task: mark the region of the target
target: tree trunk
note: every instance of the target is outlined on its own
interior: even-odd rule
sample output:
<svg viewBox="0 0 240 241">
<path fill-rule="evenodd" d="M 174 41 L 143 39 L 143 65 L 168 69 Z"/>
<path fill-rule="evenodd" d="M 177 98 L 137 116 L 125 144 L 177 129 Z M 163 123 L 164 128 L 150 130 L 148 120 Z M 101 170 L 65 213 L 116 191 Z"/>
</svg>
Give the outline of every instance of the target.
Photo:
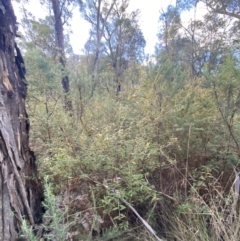
<svg viewBox="0 0 240 241">
<path fill-rule="evenodd" d="M 58 53 L 59 57 L 59 61 L 62 67 L 62 71 L 63 75 L 62 80 L 62 85 L 64 93 L 68 93 L 70 89 L 69 83 L 69 79 L 68 75 L 65 74 L 66 65 L 66 61 L 64 49 L 64 35 L 63 28 L 62 15 L 62 11 L 63 5 L 61 8 L 60 5 L 60 1 L 58 0 L 51 0 L 54 14 L 55 26 L 55 36 Z M 70 100 L 69 101 L 66 94 L 65 99 L 65 108 L 68 110 L 72 110 L 72 104 Z"/>
<path fill-rule="evenodd" d="M 29 150 L 29 122 L 25 107 L 26 92 L 27 88 L 25 78 L 25 71 L 23 59 L 15 41 L 16 29 L 16 20 L 10 0 L 0 0 L 0 240 L 6 241 L 15 240 L 19 237 L 21 224 L 23 219 L 28 220 L 29 224 L 33 226 L 40 220 L 41 216 L 41 204 L 40 206 L 41 191 L 39 191 L 35 176 L 36 172 L 35 162 L 33 153 Z"/>
<path fill-rule="evenodd" d="M 98 1 L 97 10 L 97 14 L 96 35 L 96 51 L 93 65 L 92 78 L 92 91 L 91 96 L 93 97 L 96 86 L 96 77 L 98 62 L 100 50 L 100 45 L 102 34 L 102 32 L 100 36 L 100 18 L 101 2 L 103 1 L 99 0 Z"/>
</svg>

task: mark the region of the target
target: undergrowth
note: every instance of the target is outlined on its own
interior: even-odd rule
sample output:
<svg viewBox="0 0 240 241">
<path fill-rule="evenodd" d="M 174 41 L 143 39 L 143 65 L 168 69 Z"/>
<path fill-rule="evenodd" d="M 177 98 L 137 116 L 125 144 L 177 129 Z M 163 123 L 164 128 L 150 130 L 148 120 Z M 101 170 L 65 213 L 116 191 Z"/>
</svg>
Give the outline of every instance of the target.
<svg viewBox="0 0 240 241">
<path fill-rule="evenodd" d="M 179 82 L 168 82 L 162 73 L 145 66 L 139 68 L 138 84 L 130 85 L 126 78 L 122 85 L 124 90 L 116 96 L 113 86 L 109 87 L 108 82 L 111 75 L 107 73 L 101 76 L 94 97 L 90 98 L 90 88 L 87 75 L 80 75 L 82 66 L 77 66 L 71 77 L 72 81 L 71 92 L 68 97 L 72 98 L 73 110 L 71 114 L 64 112 L 64 95 L 60 94 L 60 87 L 49 82 L 46 73 L 38 76 L 45 85 L 35 85 L 30 86 L 35 77 L 29 73 L 30 87 L 28 101 L 28 111 L 32 125 L 30 143 L 37 156 L 40 176 L 43 180 L 47 176 L 51 187 L 46 186 L 44 207 L 49 220 L 44 228 L 46 232 L 45 237 L 54 240 L 154 240 L 152 234 L 148 232 L 140 221 L 126 205 L 121 202 L 121 197 L 134 207 L 163 240 L 238 240 L 239 232 L 239 210 L 237 198 L 231 190 L 234 180 L 233 171 L 238 165 L 240 129 L 239 125 L 239 84 L 238 73 L 229 82 L 225 81 L 226 66 L 234 64 L 230 58 L 219 70 L 215 76 L 206 73 L 204 77 L 192 79 L 187 74 L 178 76 Z M 22 234 L 32 237 L 31 229 L 28 233 L 24 222 Z"/>
</svg>

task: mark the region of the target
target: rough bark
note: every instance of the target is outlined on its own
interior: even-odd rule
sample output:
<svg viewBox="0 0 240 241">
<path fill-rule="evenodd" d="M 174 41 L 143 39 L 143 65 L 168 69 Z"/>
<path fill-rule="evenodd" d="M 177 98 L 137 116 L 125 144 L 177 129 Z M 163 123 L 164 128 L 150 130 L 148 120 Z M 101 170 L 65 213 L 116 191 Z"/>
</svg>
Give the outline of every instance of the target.
<svg viewBox="0 0 240 241">
<path fill-rule="evenodd" d="M 64 93 L 68 93 L 70 89 L 69 83 L 69 79 L 68 75 L 65 74 L 66 64 L 66 60 L 64 48 L 64 33 L 62 17 L 62 12 L 63 6 L 60 6 L 60 1 L 58 0 L 51 0 L 54 14 L 55 26 L 55 36 L 58 53 L 59 59 L 59 61 L 62 67 L 62 71 L 63 75 L 62 80 L 62 85 Z M 66 110 L 72 110 L 72 104 L 67 95 L 66 94 L 65 101 L 65 106 Z"/>
<path fill-rule="evenodd" d="M 52 5 L 54 14 L 55 26 L 56 45 L 57 45 L 59 56 L 59 61 L 61 64 L 64 71 L 66 64 L 64 50 L 64 42 L 63 25 L 61 15 L 62 15 L 60 7 L 60 3 L 59 0 L 52 0 Z M 64 92 L 69 92 L 69 80 L 67 75 L 62 77 L 62 84 Z"/>
<path fill-rule="evenodd" d="M 40 201 L 41 195 L 41 191 L 39 191 L 35 176 L 36 172 L 35 162 L 33 153 L 29 150 L 29 122 L 25 107 L 25 102 L 27 87 L 25 77 L 25 73 L 24 62 L 19 49 L 15 41 L 16 29 L 16 20 L 10 0 L 0 0 L 0 240 L 7 241 L 16 240 L 19 236 L 22 219 L 28 220 L 30 225 L 34 225 L 40 220 L 41 208 Z"/>
</svg>

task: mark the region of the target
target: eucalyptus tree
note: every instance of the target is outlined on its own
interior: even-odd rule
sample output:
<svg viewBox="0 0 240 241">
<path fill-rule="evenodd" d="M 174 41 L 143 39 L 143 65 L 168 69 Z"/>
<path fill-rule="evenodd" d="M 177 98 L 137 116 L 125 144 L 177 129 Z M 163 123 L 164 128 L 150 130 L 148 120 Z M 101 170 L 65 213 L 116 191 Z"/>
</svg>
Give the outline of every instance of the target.
<svg viewBox="0 0 240 241">
<path fill-rule="evenodd" d="M 225 15 L 239 19 L 240 19 L 240 0 L 220 0 L 222 1 L 216 0 L 177 0 L 177 4 L 180 9 L 183 10 L 190 9 L 195 6 L 200 2 L 201 2 L 205 3 L 208 8 L 211 12 L 213 12 Z"/>
<path fill-rule="evenodd" d="M 56 60 L 58 55 L 57 49 L 55 43 L 55 35 L 53 18 L 51 16 L 47 16 L 43 19 L 36 20 L 34 16 L 25 9 L 22 9 L 24 13 L 22 18 L 21 23 L 24 29 L 24 33 L 21 37 L 21 42 L 20 40 L 21 45 L 25 52 L 26 53 L 31 50 L 38 50 L 42 55 L 46 57 L 47 56 L 54 60 Z"/>
<path fill-rule="evenodd" d="M 139 17 L 139 10 L 128 12 L 129 0 L 113 0 L 95 1 L 89 0 L 91 1 L 86 1 L 82 8 L 86 20 L 92 24 L 92 28 L 90 32 L 90 38 L 85 47 L 91 48 L 92 53 L 95 53 L 95 57 L 93 65 L 93 72 L 96 72 L 97 68 L 97 63 L 100 54 L 103 56 L 108 57 L 115 76 L 115 81 L 117 85 L 117 93 L 121 90 L 121 79 L 125 70 L 127 69 L 130 62 L 138 63 L 142 61 L 144 57 L 144 48 L 146 43 L 139 25 L 138 23 Z M 93 92 L 96 84 L 94 83 Z"/>
<path fill-rule="evenodd" d="M 68 18 L 71 14 L 65 4 L 69 4 L 69 1 L 63 0 L 51 0 L 53 12 L 54 14 L 54 21 L 55 37 L 56 45 L 58 52 L 59 61 L 62 66 L 63 73 L 65 72 L 66 64 L 66 58 L 64 48 L 64 27 L 65 21 L 64 17 Z M 67 74 L 64 74 L 62 78 L 62 84 L 64 92 L 67 93 L 69 92 L 69 78 Z M 66 11 L 64 13 L 63 9 L 64 10 Z M 72 107 L 68 106 L 69 109 L 69 107 L 71 108 Z"/>
<path fill-rule="evenodd" d="M 95 56 L 94 58 L 92 70 L 92 88 L 91 95 L 93 96 L 95 89 L 96 85 L 96 81 L 95 76 L 97 72 L 98 62 L 100 54 L 101 43 L 103 38 L 106 26 L 108 19 L 111 14 L 113 7 L 117 0 L 111 0 L 113 1 L 105 0 L 87 0 L 80 3 L 81 9 L 81 10 L 86 21 L 90 23 L 92 28 L 90 32 L 90 37 L 86 45 L 87 48 L 92 47 L 92 53 L 93 51 Z"/>
<path fill-rule="evenodd" d="M 128 67 L 128 63 L 140 63 L 144 58 L 144 48 L 146 44 L 143 34 L 141 30 L 138 22 L 139 18 L 139 10 L 133 11 L 128 13 L 129 0 L 120 0 L 117 5 L 115 2 L 110 22 L 109 20 L 106 25 L 106 30 L 104 36 L 105 40 L 104 45 L 104 51 L 107 56 L 109 56 L 115 75 L 115 80 L 117 84 L 117 91 L 121 91 L 121 79 L 124 72 Z"/>
<path fill-rule="evenodd" d="M 23 219 L 27 220 L 31 226 L 35 226 L 41 217 L 41 205 L 40 203 L 41 193 L 36 181 L 36 168 L 34 156 L 29 147 L 29 121 L 25 106 L 25 102 L 27 87 L 25 77 L 25 70 L 23 58 L 15 40 L 16 32 L 16 18 L 10 0 L 0 0 L 0 89 L 1 87 L 0 96 L 1 109 L 0 120 L 0 211 L 0 239 L 6 241 L 13 240 L 17 240 L 20 235 L 21 226 Z"/>
<path fill-rule="evenodd" d="M 182 27 L 181 16 L 176 7 L 169 5 L 166 11 L 162 11 L 159 18 L 160 27 L 159 29 L 158 38 L 159 40 L 155 48 L 157 59 L 157 66 L 161 67 L 164 74 L 165 79 L 170 81 L 177 80 L 181 76 L 178 72 L 188 72 L 190 68 L 189 57 L 189 48 L 193 39 L 189 39 L 186 35 Z"/>
<path fill-rule="evenodd" d="M 69 77 L 66 70 L 66 46 L 70 46 L 66 40 L 66 36 L 64 28 L 69 22 L 69 20 L 72 16 L 73 10 L 77 3 L 77 0 L 39 0 L 43 7 L 47 8 L 49 14 L 43 19 L 36 20 L 34 16 L 26 10 L 25 5 L 22 10 L 24 14 L 23 23 L 25 27 L 25 32 L 27 33 L 27 37 L 28 45 L 31 41 L 38 48 L 40 48 L 42 53 L 49 54 L 54 58 L 52 59 L 57 59 L 61 67 L 62 75 L 61 80 L 63 91 L 66 94 L 65 99 L 65 109 L 72 109 L 72 104 L 68 97 L 68 93 L 70 90 Z"/>
<path fill-rule="evenodd" d="M 181 66 L 186 71 L 190 73 L 190 77 L 193 78 L 197 76 L 201 76 L 203 74 L 204 66 L 208 67 L 209 71 L 213 71 L 221 63 L 224 56 L 228 53 L 229 43 L 229 27 L 230 25 L 229 20 L 215 13 L 206 13 L 201 19 L 193 18 L 187 24 L 182 22 L 181 16 L 182 10 L 187 8 L 188 6 L 178 5 L 174 7 L 170 5 L 167 10 L 160 15 L 160 30 L 158 34 L 159 42 L 156 48 L 156 53 L 159 59 L 159 64 L 163 64 L 164 61 L 171 62 L 172 67 L 169 70 L 168 78 L 172 80 L 177 76 L 173 76 L 176 70 Z M 166 67 L 164 71 L 166 72 Z"/>
</svg>

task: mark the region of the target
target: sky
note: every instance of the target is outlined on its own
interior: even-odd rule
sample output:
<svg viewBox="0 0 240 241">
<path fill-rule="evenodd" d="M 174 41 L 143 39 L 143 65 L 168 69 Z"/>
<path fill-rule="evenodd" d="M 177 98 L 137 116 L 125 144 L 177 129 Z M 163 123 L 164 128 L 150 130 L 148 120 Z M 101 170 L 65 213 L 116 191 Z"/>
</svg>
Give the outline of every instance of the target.
<svg viewBox="0 0 240 241">
<path fill-rule="evenodd" d="M 138 9 L 140 10 L 140 18 L 139 23 L 144 36 L 146 41 L 145 53 L 150 55 L 154 53 L 155 46 L 158 40 L 157 35 L 159 28 L 159 24 L 158 22 L 160 14 L 168 5 L 176 2 L 173 0 L 130 0 L 129 11 L 132 11 Z M 85 21 L 82 17 L 80 13 L 78 8 L 76 8 L 73 13 L 73 17 L 70 23 L 72 33 L 70 36 L 70 42 L 73 48 L 75 54 L 81 54 L 85 44 L 89 36 L 90 24 Z M 24 6 L 37 18 L 44 18 L 45 13 L 38 0 L 32 0 L 29 4 Z M 19 22 L 21 18 L 21 14 L 19 10 L 20 5 L 13 1 L 14 10 Z M 191 12 L 187 12 L 183 14 L 183 19 L 185 19 L 186 24 L 193 15 L 193 11 Z M 198 10 L 198 15 L 202 15 L 203 10 Z"/>
</svg>

